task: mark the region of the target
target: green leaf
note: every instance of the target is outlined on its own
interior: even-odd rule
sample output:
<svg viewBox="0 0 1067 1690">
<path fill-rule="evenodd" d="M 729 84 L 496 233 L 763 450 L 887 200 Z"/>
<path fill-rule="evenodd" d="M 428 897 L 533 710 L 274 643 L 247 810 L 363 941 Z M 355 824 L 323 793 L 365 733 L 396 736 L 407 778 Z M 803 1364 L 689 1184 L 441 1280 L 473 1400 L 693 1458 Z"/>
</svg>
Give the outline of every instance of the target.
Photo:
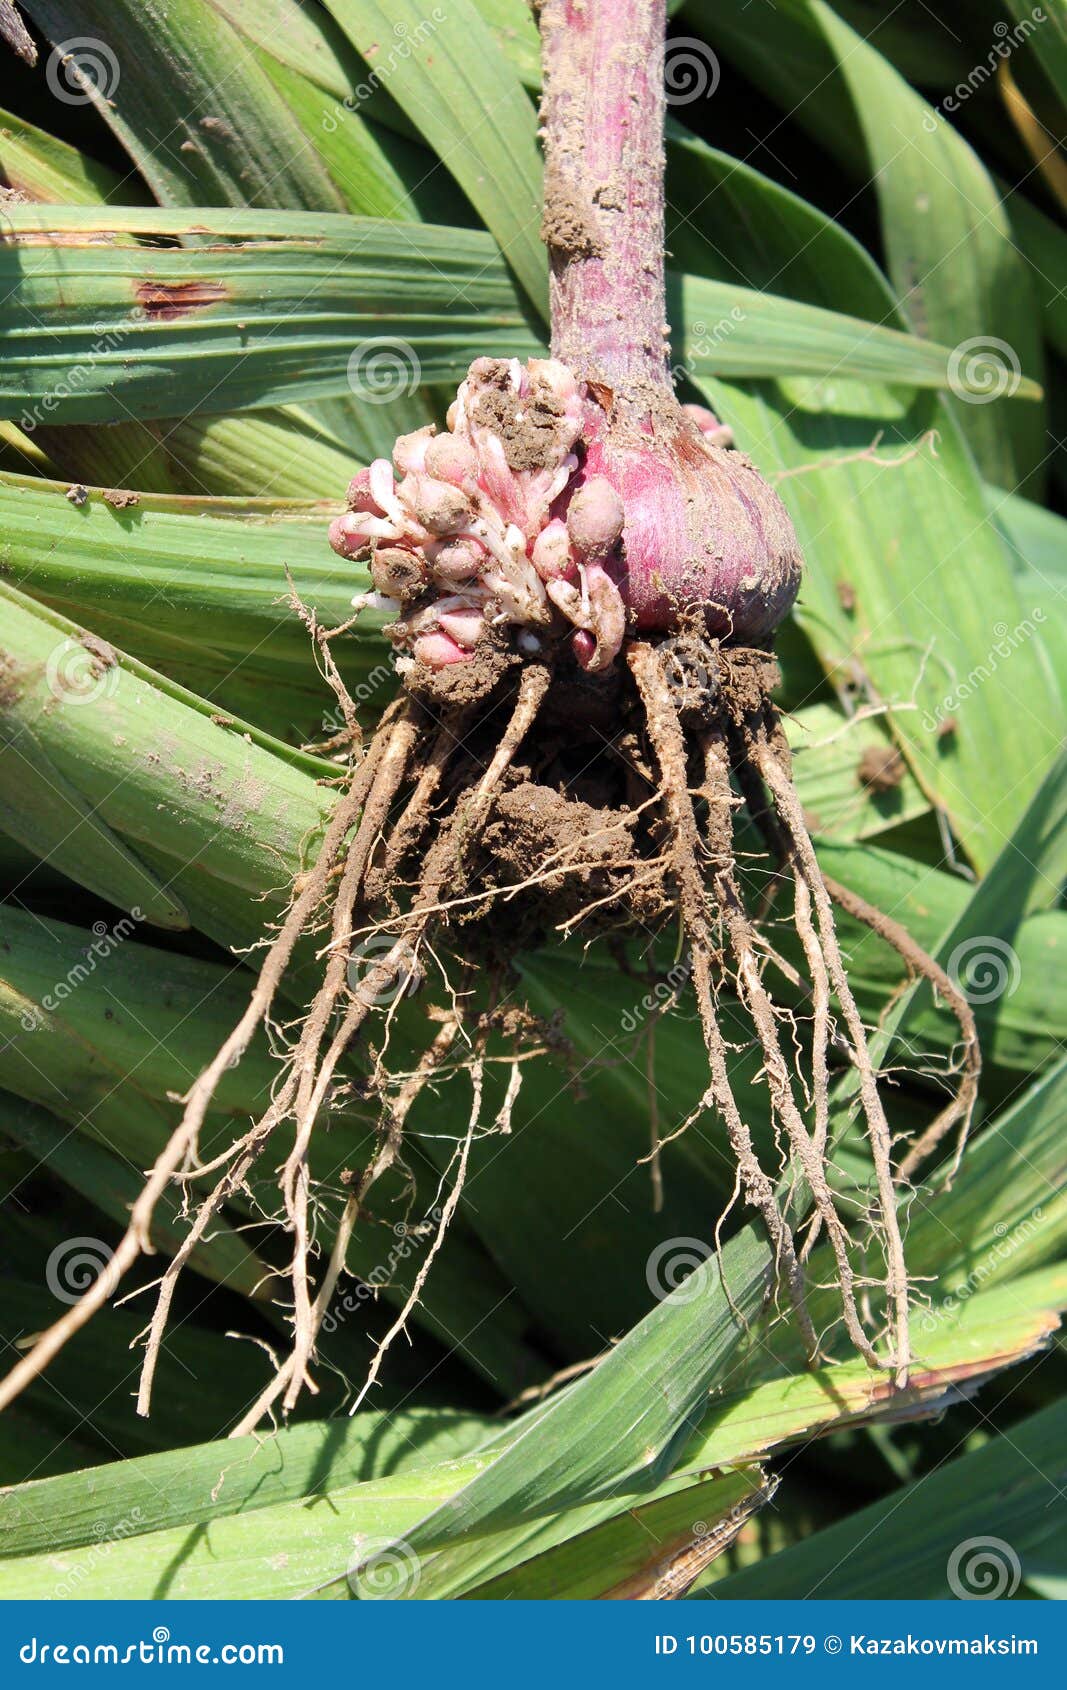
<svg viewBox="0 0 1067 1690">
<path fill-rule="evenodd" d="M 893 759 L 893 743 L 880 720 L 846 715 L 830 705 L 814 704 L 785 716 L 785 726 L 793 756 L 793 776 L 811 827 L 820 837 L 837 841 L 869 839 L 928 812 L 928 800 L 900 758 Z M 880 789 L 877 773 L 881 769 L 888 784 Z"/>
<path fill-rule="evenodd" d="M 532 1414 L 491 1465 L 456 1492 L 441 1509 L 429 1513 L 406 1535 L 416 1554 L 461 1536 L 476 1559 L 478 1537 L 496 1527 L 610 1497 L 654 1489 L 672 1471 L 681 1449 L 697 1429 L 706 1392 L 729 1373 L 731 1359 L 743 1337 L 738 1316 L 751 1318 L 760 1307 L 767 1290 L 768 1250 L 749 1227 L 730 1240 L 721 1257 L 721 1272 L 728 1277 L 728 1298 L 716 1258 L 703 1261 L 679 1289 L 657 1304 L 601 1361 L 596 1371 Z M 449 1563 L 450 1580 L 468 1553 L 462 1549 L 457 1563 Z"/>
<path fill-rule="evenodd" d="M 77 1129 L 66 1148 L 71 1160 L 69 1182 L 80 1190 L 96 1169 L 100 1145 L 122 1158 L 138 1186 L 177 1122 L 176 1102 L 217 1050 L 247 1005 L 250 976 L 225 964 L 169 954 L 137 942 L 132 922 L 122 921 L 96 934 L 3 905 L 0 915 L 0 1084 Z M 520 1390 L 543 1364 L 524 1341 L 528 1315 L 461 1219 L 452 1228 L 414 1318 L 504 1394 Z M 385 1185 L 348 1249 L 346 1267 L 353 1280 L 339 1288 L 324 1344 L 327 1360 L 360 1378 L 366 1366 L 365 1329 L 378 1295 L 402 1306 L 422 1261 L 427 1241 L 396 1248 L 392 1227 L 405 1209 L 394 1206 L 396 1191 Z M 317 1240 L 327 1249 L 343 1204 L 342 1170 L 365 1164 L 372 1144 L 372 1122 L 358 1104 L 330 1109 L 325 1130 L 315 1135 L 310 1161 L 318 1195 Z M 265 1037 L 257 1037 L 238 1068 L 222 1077 L 201 1142 L 206 1159 L 226 1148 L 265 1107 L 278 1072 Z M 276 1284 L 242 1247 L 236 1265 L 224 1242 L 205 1248 L 206 1271 L 262 1304 L 274 1298 Z M 232 1220 L 262 1225 L 277 1205 L 276 1174 L 269 1156 L 227 1207 Z M 177 1199 L 162 1204 L 158 1242 L 175 1247 L 185 1230 Z M 432 1192 L 437 1179 L 414 1143 L 409 1159 Z M 261 914 L 244 914 L 249 937 L 260 930 Z M 87 1175 L 78 1146 L 89 1138 Z M 247 1404 L 235 1400 L 230 1411 L 235 1419 Z"/>
<path fill-rule="evenodd" d="M 797 525 L 808 566 L 797 617 L 837 688 L 866 702 L 907 705 L 889 720 L 923 790 L 944 811 L 980 868 L 989 863 L 1021 812 L 1035 764 L 1047 760 L 1060 738 L 1062 718 L 1043 657 L 1025 630 L 1009 664 L 992 649 L 1025 621 L 1028 605 L 1018 597 L 999 538 L 983 522 L 983 496 L 957 428 L 943 405 L 890 390 L 862 388 L 836 378 L 819 383 L 792 381 L 745 391 L 719 384 L 709 387 L 709 399 L 778 487 Z M 785 265 L 795 285 L 824 305 L 876 314 L 871 287 L 879 281 L 869 259 L 840 227 L 805 207 L 734 162 L 689 148 L 691 168 L 699 165 L 707 180 L 688 189 L 690 200 L 734 191 L 737 216 L 724 215 L 715 226 L 715 243 L 692 240 L 685 257 L 757 282 Z M 832 66 L 796 3 L 774 14 L 782 50 L 759 65 L 785 95 L 797 77 L 818 88 L 819 122 L 834 131 L 834 144 L 847 145 L 847 112 L 839 123 Z M 735 54 L 752 51 L 751 16 L 740 27 L 730 6 L 716 9 L 713 40 L 726 39 Z M 969 684 L 991 658 L 998 667 L 997 686 Z M 893 295 L 883 281 L 881 317 L 894 315 Z M 955 718 L 956 732 L 936 737 L 947 715 Z M 965 695 L 957 712 L 943 705 L 960 689 Z"/>
<path fill-rule="evenodd" d="M 0 1555 L 7 1559 L 41 1553 L 59 1554 L 78 1545 L 196 1526 L 226 1515 L 244 1516 L 291 1501 L 321 1497 L 360 1484 L 456 1460 L 486 1436 L 491 1424 L 475 1416 L 442 1410 L 411 1409 L 398 1412 L 365 1411 L 356 1418 L 295 1426 L 269 1434 L 176 1450 L 0 1491 Z"/>
<path fill-rule="evenodd" d="M 226 417 L 195 416 L 164 425 L 168 453 L 186 492 L 228 496 L 253 494 L 275 499 L 339 499 L 355 467 L 387 452 L 397 434 L 409 429 L 393 427 L 392 407 L 365 406 L 360 413 L 368 425 L 384 420 L 382 434 L 391 433 L 390 440 L 373 439 L 357 457 L 340 441 L 315 426 L 314 418 L 294 407 Z M 429 420 L 428 412 L 411 421 L 414 428 Z"/>
<path fill-rule="evenodd" d="M 477 354 L 524 355 L 538 348 L 513 284 L 489 236 L 472 231 L 293 212 L 200 212 L 192 221 L 212 247 L 124 247 L 92 237 L 92 229 L 134 220 L 136 234 L 179 235 L 190 231 L 189 213 L 20 208 L 10 212 L 8 227 L 40 231 L 50 223 L 59 238 L 22 247 L 7 240 L 0 255 L 0 276 L 14 293 L 4 325 L 20 343 L 23 357 L 0 392 L 0 413 L 22 418 L 29 431 L 43 422 L 113 420 L 118 400 L 125 415 L 160 416 L 356 393 L 367 403 L 412 392 L 419 382 L 457 381 Z"/>
<path fill-rule="evenodd" d="M 206 910 L 216 911 L 239 944 L 260 936 L 267 911 L 246 901 L 277 890 L 302 864 L 304 851 L 312 849 L 330 800 L 300 769 L 298 754 L 276 755 L 262 739 L 212 720 L 211 707 L 164 686 L 138 663 L 120 653 L 107 672 L 107 686 L 88 700 L 65 691 L 58 700 L 48 683 L 49 660 L 83 630 L 0 581 L 0 599 L 4 604 L 5 706 L 9 723 L 31 727 L 57 771 L 93 805 L 95 815 L 159 874 L 186 905 L 195 924 L 203 924 Z"/>
<path fill-rule="evenodd" d="M 866 138 L 869 163 L 878 197 L 889 272 L 906 319 L 918 332 L 955 347 L 954 373 L 973 360 L 986 365 L 986 393 L 956 402 L 956 415 L 988 478 L 1015 491 L 1031 477 L 1039 487 L 1046 454 L 1043 415 L 1016 407 L 997 415 L 984 401 L 997 394 L 1010 394 L 1022 372 L 1041 381 L 1043 362 L 1029 275 L 1012 240 L 1007 213 L 983 163 L 955 129 L 908 86 L 896 71 L 822 0 L 811 0 L 811 13 L 832 48 Z"/>
<path fill-rule="evenodd" d="M 1026 499 L 989 488 L 988 503 L 991 517 L 1004 535 L 1009 549 L 1021 602 L 1028 607 L 1032 621 L 1041 615 L 1039 639 L 1047 657 L 1050 676 L 1067 710 L 1067 538 L 1067 519 Z"/>
<path fill-rule="evenodd" d="M 892 1569 L 892 1596 L 899 1600 L 929 1600 L 960 1595 L 960 1586 L 973 1594 L 1009 1594 L 1016 1586 L 1015 1569 L 1025 1570 L 1031 1557 L 1039 1559 L 1062 1525 L 1056 1494 L 1067 1480 L 1067 1404 L 1060 1403 L 1011 1428 L 1010 1435 L 1000 1437 L 798 1544 L 698 1593 L 717 1600 L 811 1598 L 824 1600 L 885 1598 L 888 1567 Z M 1004 1544 L 993 1585 L 981 1583 L 982 1562 L 967 1560 L 968 1541 L 993 1535 Z"/>
<path fill-rule="evenodd" d="M 905 404 L 899 397 L 837 381 L 816 385 L 791 381 L 748 391 L 714 387 L 710 400 L 731 422 L 741 442 L 776 484 L 794 519 L 808 565 L 796 614 L 839 690 L 862 701 L 892 704 L 891 728 L 921 786 L 948 821 L 978 869 L 988 866 L 1024 810 L 1034 776 L 1045 769 L 1061 737 L 1062 715 L 1025 602 L 1021 602 L 1002 543 L 985 519 L 983 494 L 968 453 L 937 404 L 920 396 Z"/>
<path fill-rule="evenodd" d="M 146 1535 L 129 1535 L 134 1507 L 150 1518 L 152 1505 L 136 1501 L 118 1523 L 106 1557 L 95 1547 L 73 1547 L 0 1562 L 0 1598 L 11 1599 L 22 1593 L 50 1594 L 58 1584 L 82 1597 L 201 1599 L 283 1599 L 303 1595 L 357 1563 L 360 1546 L 375 1546 L 402 1536 L 411 1521 L 477 1466 L 477 1458 L 399 1472 L 321 1494 L 298 1492 L 292 1501 L 270 1504 L 247 1513 L 214 1513 L 204 1494 L 210 1483 L 199 1460 L 193 1469 L 197 1505 L 208 1517 Z M 207 1457 L 214 1462 L 213 1480 L 228 1480 L 241 1459 L 236 1444 L 208 1446 Z M 342 1441 L 342 1427 L 320 1430 L 319 1451 Z M 192 1515 L 189 1492 L 178 1491 L 179 1514 Z M 372 1434 L 382 1421 L 377 1416 L 368 1429 Z"/>
<path fill-rule="evenodd" d="M 371 85 L 383 84 L 469 198 L 542 317 L 547 317 L 547 259 L 539 236 L 542 169 L 536 137 L 537 119 L 531 102 L 470 0 L 452 0 L 444 15 L 427 15 L 419 0 L 328 0 L 328 10 L 366 61 Z"/>
<path fill-rule="evenodd" d="M 1027 47 L 1027 56 L 1035 57 L 1048 84 L 1057 96 L 1062 115 L 1067 112 L 1067 8 L 1062 0 L 1047 0 L 1038 8 L 1024 0 L 1007 0 L 1009 12 L 1017 23 L 1009 38 L 1013 48 Z"/>
<path fill-rule="evenodd" d="M 26 10 L 57 48 L 88 37 L 95 43 L 94 72 L 77 73 L 78 50 L 60 59 L 59 84 L 90 100 L 127 149 L 145 179 L 162 203 L 210 205 L 286 204 L 324 211 L 342 211 L 344 203 L 303 129 L 230 25 L 201 0 L 27 0 Z"/>
<path fill-rule="evenodd" d="M 0 1131 L 32 1153 L 35 1166 L 46 1165 L 50 1173 L 89 1200 L 116 1225 L 125 1229 L 131 1207 L 144 1185 L 141 1166 L 79 1132 L 72 1133 L 54 1114 L 21 1100 L 0 1093 Z M 190 1264 L 195 1271 L 251 1299 L 263 1298 L 269 1267 L 222 1216 L 207 1237 L 191 1253 Z M 154 1242 L 169 1254 L 176 1253 L 188 1233 L 188 1217 L 183 1212 L 181 1193 L 173 1190 L 164 1193 L 155 1213 Z M 9 947 L 12 935 L 4 922 L 3 946 Z M 7 994 L 7 979 L 0 990 Z"/>
<path fill-rule="evenodd" d="M 281 94 L 303 134 L 314 139 L 314 147 L 337 189 L 338 208 L 360 215 L 396 219 L 419 220 L 424 179 L 432 172 L 432 156 L 419 146 L 366 121 L 360 111 L 341 108 L 338 117 L 315 84 L 272 57 L 266 49 L 256 55 L 268 79 Z M 434 209 L 435 220 L 444 221 L 443 212 L 454 212 L 457 221 L 468 222 L 462 202 L 450 207 L 447 195 L 437 194 Z M 292 209 L 301 209 L 300 202 L 291 201 Z M 248 196 L 234 203 L 249 204 Z"/>
<path fill-rule="evenodd" d="M 774 1485 L 766 1486 L 758 1468 L 691 1484 L 651 1502 L 631 1508 L 528 1559 L 515 1568 L 463 1592 L 471 1600 L 619 1600 L 670 1599 L 684 1594 L 701 1570 L 726 1549 L 753 1514 L 773 1495 Z"/>
<path fill-rule="evenodd" d="M 906 322 L 957 350 L 953 369 L 961 375 L 974 354 L 986 373 L 986 394 L 1011 392 L 1018 371 L 1041 378 L 1041 353 L 1028 274 L 1011 240 L 1006 215 L 988 172 L 961 135 L 910 88 L 880 54 L 819 0 L 760 0 L 756 7 L 734 0 L 709 8 L 706 0 L 689 0 L 687 11 L 714 44 L 781 105 L 831 153 L 845 173 L 875 187 L 893 290 Z M 1043 420 L 1037 412 L 962 402 L 951 407 L 991 478 L 1012 488 L 1044 461 Z M 773 31 L 778 50 L 767 55 L 762 42 Z"/>
<path fill-rule="evenodd" d="M 159 1456 L 23 1488 L 0 1497 L 0 1518 L 12 1559 L 0 1568 L 0 1591 L 7 1597 L 32 1595 L 59 1572 L 84 1594 L 252 1596 L 300 1594 L 357 1562 L 361 1541 L 404 1535 L 403 1554 L 420 1579 L 410 1594 L 464 1593 L 485 1596 L 528 1594 L 554 1571 L 573 1596 L 575 1573 L 620 1532 L 636 1510 L 619 1511 L 621 1494 L 471 1540 L 450 1533 L 440 1551 L 416 1558 L 413 1515 L 431 1499 L 457 1493 L 546 1413 L 538 1408 L 493 1440 L 470 1418 L 361 1415 L 355 1420 Z M 1064 1294 L 1063 1274 L 1021 1281 L 1010 1302 L 1003 1292 L 985 1293 L 948 1319 L 929 1345 L 928 1366 L 900 1404 L 887 1405 L 884 1382 L 861 1363 L 797 1374 L 748 1389 L 717 1391 L 674 1473 L 658 1487 L 651 1505 L 650 1523 L 686 1525 L 695 1552 L 719 1547 L 714 1533 L 700 1530 L 716 1517 L 715 1501 L 735 1486 L 734 1500 L 756 1500 L 744 1471 L 703 1490 L 708 1473 L 810 1434 L 897 1411 L 936 1413 L 950 1388 L 1031 1351 L 1047 1337 Z M 615 1560 L 600 1553 L 607 1580 Z M 101 1538 L 112 1547 L 106 1559 L 98 1553 Z"/>
<path fill-rule="evenodd" d="M 541 350 L 506 268 L 490 238 L 476 231 L 289 212 L 200 212 L 194 225 L 199 237 L 216 241 L 182 248 L 121 245 L 99 237 L 110 232 L 177 236 L 191 232 L 188 213 L 16 206 L 7 217 L 12 236 L 0 251 L 0 281 L 6 290 L 0 325 L 11 338 L 0 408 L 28 433 L 45 422 L 112 421 L 118 400 L 127 414 L 145 417 L 204 409 L 221 410 L 354 392 L 368 402 L 412 392 L 420 382 L 457 381 L 476 355 L 521 356 Z M 944 382 L 948 354 L 934 345 L 814 307 L 694 277 L 671 284 L 680 305 L 681 357 L 691 373 L 828 372 L 930 385 Z"/>
<path fill-rule="evenodd" d="M 31 851 L 100 896 L 158 927 L 182 929 L 190 924 L 181 901 L 97 816 L 78 788 L 55 769 L 29 724 L 24 723 L 11 730 L 0 720 L 0 827 Z M 80 642 L 72 640 L 57 647 L 50 679 L 54 687 L 75 690 L 106 682 L 108 648 L 104 641 Z"/>
<path fill-rule="evenodd" d="M 1044 331 L 1052 345 L 1062 354 L 1067 355 L 1067 297 L 1059 281 L 1067 266 L 1067 234 L 1017 190 L 1007 200 L 1014 235 L 1030 269 L 1033 287 L 1041 307 Z"/>
<path fill-rule="evenodd" d="M 131 1351 L 145 1323 L 143 1308 L 121 1308 L 112 1303 L 98 1313 L 90 1327 L 77 1334 L 50 1366 L 48 1376 L 31 1387 L 23 1401 L 26 1411 L 53 1429 L 53 1443 L 58 1449 L 68 1433 L 108 1461 L 223 1435 L 234 1416 L 262 1387 L 265 1359 L 254 1344 L 235 1342 L 188 1319 L 175 1323 L 161 1351 L 152 1419 L 146 1421 L 134 1413 L 133 1399 L 139 1362 Z M 70 1239 L 70 1228 L 63 1234 L 49 1233 L 18 1275 L 9 1268 L 0 1284 L 0 1339 L 6 1353 L 49 1325 L 65 1311 L 42 1283 L 50 1244 L 61 1246 Z M 38 1573 L 37 1588 L 51 1597 L 63 1576 L 47 1557 L 42 1582 Z M 334 1378 L 324 1376 L 322 1393 L 331 1407 L 341 1396 Z M 15 1245 L 13 1216 L 5 1217 L 7 1254 L 10 1260 Z"/>
<path fill-rule="evenodd" d="M 925 1345 L 922 1368 L 901 1400 L 890 1401 L 883 1379 L 860 1362 L 845 1361 L 836 1367 L 811 1371 L 801 1362 L 786 1374 L 745 1389 L 746 1361 L 764 1359 L 763 1345 L 741 1360 L 711 1392 L 705 1416 L 672 1473 L 657 1490 L 657 1496 L 673 1494 L 718 1469 L 787 1447 L 799 1438 L 878 1420 L 879 1416 L 936 1414 L 952 1398 L 955 1385 L 968 1387 L 997 1369 L 1027 1357 L 1045 1345 L 1058 1325 L 1058 1311 L 1067 1299 L 1067 1276 L 1062 1272 L 1031 1276 L 1007 1293 L 986 1294 L 967 1307 L 958 1306 Z M 476 1536 L 460 1536 L 423 1560 L 419 1598 L 519 1593 L 526 1566 L 557 1545 L 572 1542 L 575 1534 L 612 1517 L 618 1501 L 609 1497 L 603 1501 Z M 408 1544 L 418 1541 L 409 1531 Z"/>
<path fill-rule="evenodd" d="M 961 1172 L 949 1191 L 919 1197 L 909 1216 L 908 1249 L 916 1271 L 937 1271 L 937 1283 L 930 1295 L 932 1313 L 942 1319 L 947 1305 L 958 1308 L 990 1285 L 1012 1280 L 1063 1254 L 1067 1233 L 1067 1200 L 1062 1123 L 1067 1102 L 1067 1058 L 1063 1060 L 985 1128 L 966 1153 Z"/>
<path fill-rule="evenodd" d="M 0 109 L 0 177 L 7 188 L 34 201 L 88 203 L 104 203 L 114 199 L 120 203 L 144 203 L 148 198 L 136 178 L 122 178 L 106 166 L 8 111 Z"/>
<path fill-rule="evenodd" d="M 678 358 L 675 374 L 697 378 L 709 374 L 747 376 L 824 375 L 828 380 L 854 378 L 926 387 L 943 387 L 952 354 L 945 348 L 854 317 L 830 312 L 773 294 L 712 281 L 702 276 L 675 276 L 668 273 L 668 315 L 676 327 Z M 1033 382 L 1024 382 L 1015 391 L 1024 399 L 1036 399 L 1041 392 Z"/>
</svg>

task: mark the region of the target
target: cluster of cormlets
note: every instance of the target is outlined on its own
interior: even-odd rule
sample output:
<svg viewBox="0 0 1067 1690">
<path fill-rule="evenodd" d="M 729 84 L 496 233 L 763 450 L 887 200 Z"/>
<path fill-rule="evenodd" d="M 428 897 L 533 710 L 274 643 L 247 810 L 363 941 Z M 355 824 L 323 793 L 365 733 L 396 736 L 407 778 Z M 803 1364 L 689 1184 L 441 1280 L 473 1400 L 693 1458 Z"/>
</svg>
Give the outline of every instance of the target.
<svg viewBox="0 0 1067 1690">
<path fill-rule="evenodd" d="M 381 458 L 356 475 L 348 489 L 348 512 L 333 523 L 330 539 L 339 554 L 368 560 L 374 590 L 354 602 L 396 614 L 389 635 L 402 652 L 434 669 L 469 659 L 489 628 L 509 624 L 518 630 L 519 650 L 532 656 L 549 630 L 571 628 L 575 657 L 587 670 L 603 670 L 616 658 L 625 633 L 626 611 L 616 578 L 624 509 L 617 491 L 602 476 L 582 481 L 576 447 L 583 426 L 580 390 L 569 370 L 556 360 L 504 361 L 485 358 L 474 362 L 448 414 L 448 432 L 437 434 L 431 425 L 396 440 L 392 462 Z"/>
</svg>

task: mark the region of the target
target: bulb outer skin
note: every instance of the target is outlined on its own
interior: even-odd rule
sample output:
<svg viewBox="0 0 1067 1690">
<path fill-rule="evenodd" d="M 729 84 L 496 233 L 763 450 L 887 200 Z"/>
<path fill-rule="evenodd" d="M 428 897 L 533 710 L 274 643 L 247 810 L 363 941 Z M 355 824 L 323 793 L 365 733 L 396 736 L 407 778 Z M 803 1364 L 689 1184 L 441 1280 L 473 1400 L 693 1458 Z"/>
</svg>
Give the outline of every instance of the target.
<svg viewBox="0 0 1067 1690">
<path fill-rule="evenodd" d="M 794 604 L 801 578 L 802 558 L 793 525 L 780 498 L 745 455 L 710 444 L 694 421 L 679 404 L 658 408 L 656 418 L 636 433 L 631 423 L 618 426 L 595 405 L 586 405 L 583 476 L 605 478 L 621 495 L 624 514 L 622 542 L 616 554 L 616 578 L 635 632 L 673 632 L 683 614 L 702 607 L 709 633 L 736 643 L 757 644 L 767 640 Z"/>
</svg>

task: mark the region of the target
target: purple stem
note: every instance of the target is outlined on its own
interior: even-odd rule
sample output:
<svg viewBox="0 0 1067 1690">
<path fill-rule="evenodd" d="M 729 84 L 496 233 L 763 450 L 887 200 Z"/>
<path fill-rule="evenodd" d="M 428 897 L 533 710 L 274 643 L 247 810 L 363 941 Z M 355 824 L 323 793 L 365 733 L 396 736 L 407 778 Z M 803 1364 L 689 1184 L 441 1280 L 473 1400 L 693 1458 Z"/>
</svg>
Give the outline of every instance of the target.
<svg viewBox="0 0 1067 1690">
<path fill-rule="evenodd" d="M 544 233 L 551 264 L 551 351 L 580 377 L 628 395 L 654 388 L 670 392 L 664 277 L 664 93 L 663 72 L 666 0 L 542 0 L 540 11 L 544 81 L 542 109 L 546 167 Z"/>
</svg>

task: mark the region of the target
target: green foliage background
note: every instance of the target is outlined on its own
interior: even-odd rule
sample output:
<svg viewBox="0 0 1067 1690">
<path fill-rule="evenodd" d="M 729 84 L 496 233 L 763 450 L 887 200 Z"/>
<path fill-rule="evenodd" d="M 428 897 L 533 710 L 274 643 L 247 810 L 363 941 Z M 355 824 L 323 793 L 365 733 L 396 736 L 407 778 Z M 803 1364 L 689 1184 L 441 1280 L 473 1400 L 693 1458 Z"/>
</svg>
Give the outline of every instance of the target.
<svg viewBox="0 0 1067 1690">
<path fill-rule="evenodd" d="M 807 582 L 779 649 L 797 782 L 828 870 L 901 920 L 962 979 L 974 1001 L 986 1055 L 979 1125 L 951 1192 L 923 1189 L 910 1207 L 909 1254 L 924 1301 L 912 1420 L 887 1415 L 881 1382 L 847 1357 L 813 1376 L 762 1301 L 766 1248 L 734 1215 L 722 1280 L 707 1247 L 734 1175 L 713 1123 L 703 1121 L 664 1152 L 664 1207 L 654 1209 L 645 1155 L 651 1102 L 666 1135 L 702 1092 L 701 1051 L 684 1004 L 647 1039 L 645 987 L 575 944 L 516 960 L 532 1002 L 563 1013 L 575 1059 L 530 1068 L 509 1137 L 482 1140 L 454 1228 L 371 1405 L 348 1420 L 344 1399 L 418 1272 L 426 1234 L 400 1231 L 394 1192 L 354 1242 L 315 1402 L 277 1438 L 220 1443 L 268 1377 L 263 1345 L 285 1338 L 269 1275 L 285 1257 L 269 1213 L 270 1169 L 198 1251 L 175 1313 L 150 1421 L 132 1411 L 142 1302 L 112 1304 L 0 1423 L 0 1595 L 353 1595 L 376 1556 L 402 1596 L 585 1596 L 647 1588 L 696 1560 L 698 1595 L 949 1595 L 953 1550 L 983 1532 L 1006 1542 L 1022 1595 L 1063 1594 L 1064 1385 L 1057 1323 L 1067 1290 L 1064 839 L 1065 542 L 1060 373 L 1067 348 L 1062 138 L 1067 104 L 1065 5 L 693 0 L 673 12 L 669 52 L 680 71 L 668 127 L 669 301 L 680 384 L 723 415 L 789 504 L 807 556 Z M 434 416 L 474 355 L 528 355 L 545 345 L 535 23 L 520 0 L 25 0 L 39 61 L 14 67 L 0 130 L 0 336 L 0 1187 L 3 1197 L 0 1345 L 6 1362 L 60 1313 L 73 1246 L 107 1252 L 189 1084 L 236 1018 L 247 990 L 247 954 L 328 814 L 336 765 L 302 746 L 329 735 L 328 697 L 285 600 L 285 569 L 324 621 L 340 621 L 360 579 L 323 542 L 351 469 Z M 860 1006 L 893 1050 L 949 1058 L 954 1027 L 873 939 L 844 924 Z M 470 1103 L 461 1075 L 414 1117 L 419 1220 L 431 1211 Z M 325 1244 L 342 1202 L 339 1172 L 366 1155 L 368 1124 L 355 1107 L 335 1110 L 315 1150 Z M 264 1042 L 222 1085 L 211 1130 L 221 1138 L 257 1109 L 275 1068 Z M 391 695 L 385 643 L 362 623 L 345 663 L 370 724 Z M 904 759 L 899 785 L 877 794 L 856 777 L 864 752 L 894 745 Z M 936 1075 L 894 1096 L 896 1129 L 920 1129 L 937 1098 Z M 738 1052 L 737 1083 L 757 1134 L 770 1132 L 751 1052 Z M 500 1417 L 514 1397 L 598 1354 L 598 1367 Z M 88 80 L 63 61 L 64 44 L 89 38 L 100 50 Z M 159 1250 L 174 1249 L 183 1223 L 175 1203 L 160 1214 Z M 838 1159 L 859 1189 L 864 1160 L 845 1132 Z M 669 1296 L 655 1263 L 697 1261 Z"/>
</svg>

